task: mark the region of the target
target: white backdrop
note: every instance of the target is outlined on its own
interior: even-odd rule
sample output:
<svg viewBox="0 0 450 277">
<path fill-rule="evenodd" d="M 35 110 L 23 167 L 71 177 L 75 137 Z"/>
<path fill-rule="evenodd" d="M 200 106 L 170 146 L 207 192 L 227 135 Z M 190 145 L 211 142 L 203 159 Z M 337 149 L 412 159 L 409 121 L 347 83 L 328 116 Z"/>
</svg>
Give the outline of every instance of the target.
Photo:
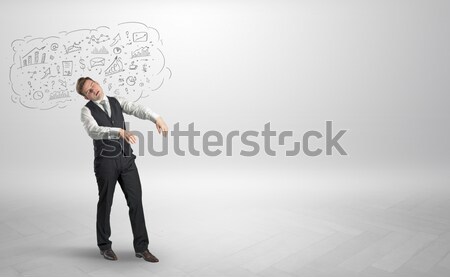
<svg viewBox="0 0 450 277">
<path fill-rule="evenodd" d="M 1 186 L 2 220 L 10 220 L 1 224 L 4 242 L 24 235 L 8 226 L 13 226 L 23 218 L 43 215 L 45 221 L 53 216 L 45 214 L 49 206 L 77 219 L 67 223 L 68 232 L 40 222 L 39 216 L 34 222 L 51 239 L 53 235 L 75 233 L 70 243 L 95 248 L 94 229 L 80 226 L 94 226 L 97 191 L 93 169 L 93 146 L 80 121 L 80 110 L 86 101 L 76 95 L 74 86 L 68 90 L 73 100 L 64 107 L 45 110 L 27 108 L 13 101 L 10 73 L 14 55 L 13 40 L 57 36 L 62 32 L 106 26 L 112 28 L 123 22 L 141 22 L 158 30 L 166 64 L 172 74 L 157 91 L 148 91 L 149 96 L 138 101 L 163 116 L 170 129 L 178 122 L 183 131 L 192 122 L 199 131 L 217 130 L 225 135 L 232 130 L 262 130 L 268 121 L 277 132 L 292 130 L 297 137 L 309 130 L 325 131 L 325 122 L 331 119 L 335 131 L 348 130 L 339 142 L 349 155 L 326 155 L 310 158 L 302 153 L 294 157 L 286 157 L 283 152 L 291 147 L 273 146 L 278 152 L 273 158 L 262 151 L 255 157 L 240 157 L 239 149 L 249 149 L 235 140 L 232 157 L 226 156 L 224 147 L 220 156 L 176 156 L 173 151 L 173 140 L 169 138 L 169 156 L 156 157 L 146 153 L 136 159 L 143 185 L 145 207 L 153 244 L 162 260 L 171 260 L 186 272 L 196 269 L 181 256 L 176 261 L 178 250 L 170 251 L 169 244 L 176 248 L 174 237 L 184 242 L 185 234 L 200 234 L 195 243 L 205 248 L 210 244 L 202 238 L 211 238 L 223 224 L 240 234 L 250 235 L 277 232 L 279 215 L 291 225 L 290 211 L 303 212 L 305 206 L 332 210 L 348 201 L 357 207 L 362 203 L 384 209 L 415 193 L 448 191 L 448 169 L 450 158 L 449 136 L 450 16 L 450 1 L 346 1 L 204 1 L 198 0 L 176 1 L 48 1 L 17 1 L 2 1 L 0 22 L 2 30 L 0 81 L 2 96 L 0 114 L 3 119 L 1 135 Z M 114 216 L 122 217 L 113 224 L 114 231 L 128 228 L 125 202 L 121 193 L 116 193 Z M 143 132 L 156 131 L 153 123 L 126 116 L 132 129 Z M 2 254 L 4 266 L 15 263 L 8 253 L 21 250 L 14 245 Z M 261 219 L 261 225 L 252 226 L 247 217 Z M 26 79 L 19 79 L 17 85 L 27 86 Z M 323 139 L 311 144 L 323 148 Z M 59 256 L 47 249 L 51 260 Z M 201 150 L 201 139 L 197 137 L 196 147 Z M 198 248 L 200 255 L 208 256 L 204 249 Z M 227 233 L 221 234 L 225 241 L 229 238 Z M 24 272 L 23 268 L 17 267 L 13 271 Z M 279 213 L 280 209 L 287 209 L 289 213 Z M 187 141 L 181 143 L 187 151 Z M 126 241 L 118 239 L 116 246 Z"/>
<path fill-rule="evenodd" d="M 447 3 L 443 1 L 426 2 L 422 1 L 340 1 L 222 2 L 190 1 L 176 2 L 130 1 L 32 2 L 13 1 L 3 4 L 1 53 L 2 57 L 2 116 L 8 119 L 3 132 L 4 166 L 31 168 L 42 167 L 76 167 L 90 160 L 86 158 L 91 154 L 90 143 L 79 122 L 79 111 L 85 100 L 80 97 L 63 109 L 29 110 L 11 101 L 12 93 L 9 78 L 9 67 L 13 64 L 11 42 L 26 37 L 46 37 L 56 35 L 63 31 L 82 29 L 94 29 L 100 26 L 113 27 L 122 22 L 137 21 L 157 29 L 160 33 L 167 65 L 174 75 L 159 89 L 140 101 L 162 114 L 171 127 L 178 121 L 183 129 L 193 121 L 199 130 L 262 130 L 265 123 L 270 122 L 274 130 L 293 130 L 302 133 L 308 130 L 324 131 L 326 120 L 333 120 L 335 128 L 350 130 L 340 141 L 350 155 L 312 158 L 301 156 L 294 158 L 277 157 L 283 162 L 313 164 L 320 160 L 334 166 L 373 166 L 391 164 L 415 165 L 422 167 L 448 164 L 448 104 L 448 57 Z M 138 131 L 155 130 L 152 125 L 129 119 Z M 199 157 L 194 160 L 213 164 L 222 158 Z M 250 163 L 268 158 L 262 155 L 243 160 Z M 176 157 L 171 155 L 168 159 L 184 163 L 189 157 Z M 147 156 L 142 162 L 154 159 Z M 240 160 L 239 154 L 232 158 Z"/>
<path fill-rule="evenodd" d="M 217 130 L 225 135 L 230 131 L 262 130 L 265 123 L 270 122 L 273 130 L 291 130 L 299 136 L 309 130 L 325 131 L 325 120 L 332 120 L 334 130 L 349 130 L 339 141 L 349 155 L 343 156 L 334 151 L 334 156 L 309 157 L 301 153 L 293 158 L 284 156 L 287 147 L 274 147 L 279 150 L 276 157 L 270 157 L 261 150 L 256 157 L 241 157 L 238 150 L 245 147 L 236 142 L 232 157 L 226 157 L 224 147 L 219 157 L 187 155 L 183 157 L 173 154 L 173 141 L 169 139 L 169 156 L 154 157 L 146 153 L 137 160 L 148 175 L 155 176 L 160 172 L 172 176 L 184 170 L 200 175 L 211 170 L 223 170 L 237 177 L 240 170 L 251 169 L 266 171 L 288 170 L 305 172 L 309 169 L 346 184 L 350 183 L 370 189 L 372 184 L 357 177 L 372 171 L 378 186 L 391 186 L 393 178 L 401 178 L 407 185 L 418 180 L 436 178 L 440 184 L 446 181 L 439 177 L 449 163 L 448 94 L 449 53 L 448 3 L 444 1 L 298 1 L 234 1 L 230 2 L 208 1 L 126 1 L 29 2 L 12 1 L 2 4 L 2 54 L 1 81 L 3 96 L 1 111 L 4 121 L 2 135 L 2 166 L 5 177 L 2 186 L 13 194 L 35 193 L 39 182 L 59 176 L 57 183 L 63 183 L 65 178 L 75 179 L 77 174 L 92 175 L 93 147 L 80 122 L 80 109 L 86 101 L 77 95 L 74 88 L 68 91 L 76 97 L 66 107 L 47 110 L 29 109 L 11 101 L 12 90 L 9 76 L 14 54 L 11 43 L 18 39 L 55 36 L 61 32 L 82 29 L 93 29 L 103 26 L 116 27 L 120 22 L 137 21 L 158 29 L 167 66 L 173 74 L 160 88 L 139 101 L 163 116 L 171 129 L 177 121 L 184 131 L 192 121 L 199 131 Z M 157 130 L 151 122 L 127 117 L 133 129 L 144 133 Z M 329 172 L 339 172 L 348 178 L 339 178 Z M 196 147 L 201 150 L 201 139 L 197 138 Z M 430 186 L 419 181 L 417 186 Z"/>
</svg>

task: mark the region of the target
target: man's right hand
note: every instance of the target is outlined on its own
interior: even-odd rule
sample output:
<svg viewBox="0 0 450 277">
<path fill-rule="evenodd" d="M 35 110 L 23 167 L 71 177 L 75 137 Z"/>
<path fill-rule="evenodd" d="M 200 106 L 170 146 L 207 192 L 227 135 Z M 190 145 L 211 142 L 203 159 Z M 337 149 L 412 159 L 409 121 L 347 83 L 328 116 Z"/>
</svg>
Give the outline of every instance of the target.
<svg viewBox="0 0 450 277">
<path fill-rule="evenodd" d="M 137 137 L 130 132 L 123 129 L 120 129 L 119 134 L 120 138 L 124 139 L 126 141 L 131 144 L 133 144 L 137 141 Z"/>
</svg>

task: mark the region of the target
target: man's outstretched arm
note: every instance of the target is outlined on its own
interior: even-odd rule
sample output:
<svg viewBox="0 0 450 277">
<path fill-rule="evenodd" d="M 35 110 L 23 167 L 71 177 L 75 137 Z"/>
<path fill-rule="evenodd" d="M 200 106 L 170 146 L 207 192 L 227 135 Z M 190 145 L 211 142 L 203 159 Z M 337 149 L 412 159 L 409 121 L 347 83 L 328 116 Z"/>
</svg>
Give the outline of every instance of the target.
<svg viewBox="0 0 450 277">
<path fill-rule="evenodd" d="M 157 129 L 159 134 L 164 134 L 162 135 L 167 136 L 168 128 L 161 116 L 154 112 L 153 112 L 151 108 L 129 101 L 122 97 L 118 96 L 119 97 L 115 97 L 118 101 L 121 106 L 124 113 L 131 115 L 144 120 L 149 120 L 155 123 Z"/>
</svg>

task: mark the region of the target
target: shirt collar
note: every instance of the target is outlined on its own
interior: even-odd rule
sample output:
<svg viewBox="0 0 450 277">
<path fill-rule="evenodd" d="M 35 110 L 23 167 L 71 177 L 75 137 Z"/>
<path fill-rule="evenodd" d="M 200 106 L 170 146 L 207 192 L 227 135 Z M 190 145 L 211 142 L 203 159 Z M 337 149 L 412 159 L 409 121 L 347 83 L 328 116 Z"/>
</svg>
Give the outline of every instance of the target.
<svg viewBox="0 0 450 277">
<path fill-rule="evenodd" d="M 92 102 L 97 103 L 95 104 L 99 105 L 101 101 L 105 100 L 108 101 L 107 98 L 106 94 L 103 94 L 103 98 L 99 100 L 95 101 Z"/>
</svg>

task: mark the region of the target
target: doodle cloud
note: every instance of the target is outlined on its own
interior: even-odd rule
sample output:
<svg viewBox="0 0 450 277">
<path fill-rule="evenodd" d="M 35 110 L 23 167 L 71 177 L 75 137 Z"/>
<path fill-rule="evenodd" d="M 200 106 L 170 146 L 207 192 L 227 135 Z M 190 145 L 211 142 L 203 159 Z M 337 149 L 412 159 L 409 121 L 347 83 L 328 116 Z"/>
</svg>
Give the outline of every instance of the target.
<svg viewBox="0 0 450 277">
<path fill-rule="evenodd" d="M 138 22 L 124 22 L 112 28 L 104 26 L 93 29 L 83 29 L 66 32 L 61 32 L 59 36 L 53 36 L 45 38 L 37 38 L 27 37 L 13 41 L 11 45 L 14 52 L 13 63 L 10 69 L 11 100 L 27 108 L 46 110 L 56 107 L 63 108 L 79 97 L 75 90 L 75 84 L 77 79 L 82 76 L 90 76 L 100 82 L 108 95 L 123 96 L 132 101 L 136 101 L 147 96 L 153 91 L 158 90 L 172 74 L 166 63 L 162 50 L 163 43 L 157 30 Z"/>
</svg>

